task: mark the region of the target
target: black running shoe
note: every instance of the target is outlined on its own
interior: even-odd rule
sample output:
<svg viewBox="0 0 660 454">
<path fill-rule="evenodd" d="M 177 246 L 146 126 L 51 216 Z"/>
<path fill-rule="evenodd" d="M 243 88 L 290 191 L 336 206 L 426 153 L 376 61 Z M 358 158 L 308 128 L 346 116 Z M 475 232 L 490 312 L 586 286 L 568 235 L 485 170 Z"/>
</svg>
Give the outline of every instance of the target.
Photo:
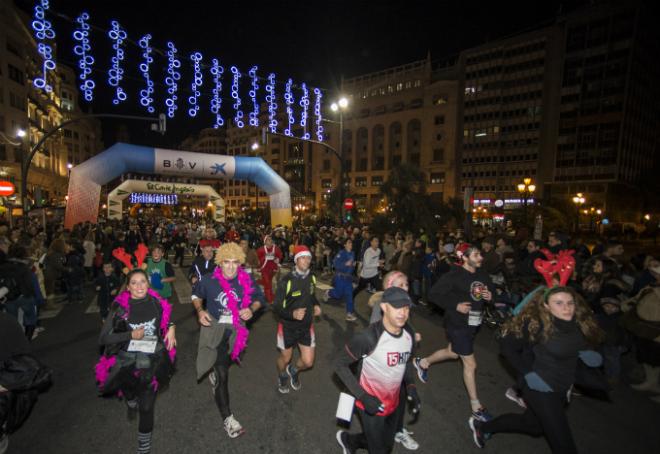
<svg viewBox="0 0 660 454">
<path fill-rule="evenodd" d="M 348 443 L 348 432 L 344 430 L 339 430 L 336 434 L 336 438 L 338 443 L 342 449 L 342 454 L 353 454 L 356 452 L 355 451 L 351 449 Z"/>
<path fill-rule="evenodd" d="M 288 364 L 286 370 L 287 374 L 289 375 L 290 379 L 291 388 L 296 391 L 300 390 L 301 388 L 301 384 L 299 380 L 299 374 L 297 370 L 294 374 L 293 369 L 290 364 Z"/>
</svg>

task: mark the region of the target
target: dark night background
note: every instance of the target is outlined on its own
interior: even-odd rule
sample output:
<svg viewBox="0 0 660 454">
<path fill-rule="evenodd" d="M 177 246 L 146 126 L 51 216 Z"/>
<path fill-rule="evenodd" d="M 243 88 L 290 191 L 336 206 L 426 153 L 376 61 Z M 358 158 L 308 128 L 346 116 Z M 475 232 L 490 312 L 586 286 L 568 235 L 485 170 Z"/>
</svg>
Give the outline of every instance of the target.
<svg viewBox="0 0 660 454">
<path fill-rule="evenodd" d="M 141 59 L 137 39 L 150 32 L 154 48 L 165 49 L 167 40 L 175 41 L 182 63 L 182 78 L 179 88 L 179 108 L 174 119 L 168 121 L 168 133 L 163 137 L 149 131 L 149 123 L 124 122 L 129 128 L 131 141 L 138 144 L 173 147 L 188 135 L 213 124 L 206 97 L 196 119 L 187 116 L 186 102 L 191 70 L 186 64 L 187 56 L 194 51 L 201 51 L 207 64 L 215 56 L 225 67 L 224 88 L 230 84 L 229 66 L 237 65 L 245 75 L 252 65 L 258 65 L 260 77 L 274 71 L 281 83 L 291 76 L 296 84 L 302 82 L 329 90 L 326 94 L 332 96 L 342 76 L 351 77 L 426 58 L 429 50 L 433 61 L 445 60 L 472 46 L 552 22 L 560 12 L 574 11 L 589 1 L 493 2 L 453 1 L 290 1 L 250 2 L 154 1 L 150 0 L 110 1 L 51 0 L 51 13 L 68 16 L 69 20 L 60 16 L 54 20 L 58 49 L 57 60 L 75 67 L 71 36 L 75 19 L 82 10 L 91 15 L 90 23 L 97 28 L 91 37 L 92 51 L 96 59 L 94 67 L 95 99 L 91 107 L 94 112 L 146 115 L 146 110 L 140 108 L 137 94 L 142 80 L 136 66 Z M 113 106 L 106 73 L 110 63 L 111 44 L 105 33 L 113 19 L 118 20 L 134 43 L 126 46 L 124 89 L 130 98 L 119 106 Z M 163 106 L 165 58 L 156 56 L 150 75 L 156 81 L 155 106 Z M 119 121 L 103 120 L 104 145 L 114 144 Z M 31 15 L 34 1 L 16 0 L 16 4 Z M 202 93 L 210 93 L 210 76 L 206 71 Z M 225 93 L 223 100 L 224 117 L 228 118 L 230 102 Z M 83 110 L 90 108 L 83 100 Z M 243 77 L 240 86 L 249 79 Z"/>
</svg>

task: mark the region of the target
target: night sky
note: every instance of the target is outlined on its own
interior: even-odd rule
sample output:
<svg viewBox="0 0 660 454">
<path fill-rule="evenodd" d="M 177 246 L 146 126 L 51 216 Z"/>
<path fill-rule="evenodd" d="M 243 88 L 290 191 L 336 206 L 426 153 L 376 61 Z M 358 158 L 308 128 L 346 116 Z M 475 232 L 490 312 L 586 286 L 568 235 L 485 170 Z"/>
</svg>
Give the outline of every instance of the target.
<svg viewBox="0 0 660 454">
<path fill-rule="evenodd" d="M 164 50 L 167 39 L 174 41 L 182 57 L 199 49 L 208 63 L 215 56 L 225 65 L 225 86 L 230 85 L 229 66 L 236 65 L 245 73 L 253 65 L 258 65 L 261 77 L 275 71 L 280 82 L 291 76 L 296 84 L 302 82 L 329 90 L 328 97 L 337 88 L 341 76 L 350 77 L 422 59 L 430 52 L 433 60 L 444 60 L 467 48 L 552 21 L 560 10 L 571 11 L 589 2 L 585 1 L 499 2 L 449 1 L 274 1 L 266 2 L 244 1 L 211 2 L 189 1 L 105 1 L 51 0 L 51 11 L 72 19 L 56 18 L 54 22 L 58 46 L 58 60 L 75 67 L 70 36 L 74 26 L 73 21 L 80 12 L 87 11 L 91 16 L 91 24 L 99 28 L 92 36 L 92 50 L 97 61 L 94 74 L 97 84 L 92 111 L 99 112 L 145 115 L 146 111 L 140 108 L 137 94 L 141 80 L 137 67 L 141 52 L 137 45 L 126 46 L 125 89 L 130 98 L 119 107 L 113 106 L 105 74 L 110 64 L 111 43 L 100 29 L 108 30 L 112 19 L 118 20 L 135 42 L 144 34 L 151 33 L 153 46 Z M 150 132 L 146 123 L 127 122 L 133 143 L 156 146 L 174 146 L 189 134 L 213 124 L 207 100 L 195 120 L 187 116 L 185 98 L 180 91 L 180 107 L 174 120 L 168 120 L 168 133 L 164 137 Z M 157 57 L 151 71 L 156 83 L 156 107 L 163 104 L 165 59 Z M 103 121 L 105 146 L 113 144 L 118 121 Z M 180 90 L 189 88 L 191 71 L 182 58 L 184 71 Z M 32 11 L 33 1 L 16 0 L 16 4 L 26 11 Z M 206 74 L 204 91 L 210 92 L 210 76 Z M 223 107 L 230 107 L 230 99 L 225 98 Z M 225 119 L 233 114 L 230 109 L 225 111 Z"/>
</svg>

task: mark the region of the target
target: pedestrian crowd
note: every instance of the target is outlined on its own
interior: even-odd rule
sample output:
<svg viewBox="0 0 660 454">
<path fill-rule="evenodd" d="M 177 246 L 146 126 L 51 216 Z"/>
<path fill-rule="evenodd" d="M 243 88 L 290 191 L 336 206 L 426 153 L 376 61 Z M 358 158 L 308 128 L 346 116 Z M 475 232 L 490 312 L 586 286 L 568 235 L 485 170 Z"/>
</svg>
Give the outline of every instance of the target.
<svg viewBox="0 0 660 454">
<path fill-rule="evenodd" d="M 618 240 L 599 238 L 589 241 L 552 231 L 542 240 L 490 229 L 477 229 L 468 237 L 461 230 L 373 232 L 368 226 L 315 225 L 290 227 L 258 226 L 246 223 L 189 222 L 183 219 L 126 219 L 76 225 L 70 232 L 60 224 L 0 226 L 0 323 L 0 360 L 28 354 L 30 341 L 47 334 L 39 317 L 66 304 L 81 304 L 92 290 L 100 313 L 99 342 L 100 358 L 95 368 L 99 393 L 108 396 L 121 396 L 129 411 L 138 417 L 138 453 L 150 453 L 158 389 L 163 389 L 176 369 L 176 328 L 171 315 L 175 268 L 182 267 L 191 287 L 192 302 L 200 328 L 196 365 L 197 381 L 208 380 L 227 435 L 236 439 L 245 430 L 231 409 L 228 383 L 230 366 L 240 361 L 249 340 L 249 322 L 259 311 L 272 310 L 277 320 L 274 388 L 281 394 L 302 390 L 301 374 L 314 366 L 317 340 L 313 325 L 326 304 L 344 307 L 346 324 L 357 323 L 356 297 L 367 291 L 371 315 L 369 326 L 350 337 L 333 366 L 361 421 L 362 433 L 337 432 L 336 439 L 344 454 L 363 449 L 373 453 L 389 453 L 396 442 L 413 451 L 420 447 L 402 421 L 406 408 L 418 418 L 422 409 L 423 383 L 431 387 L 440 362 L 460 360 L 467 397 L 467 425 L 478 448 L 497 441 L 495 434 L 507 431 L 545 437 L 553 453 L 578 453 L 564 408 L 574 395 L 584 394 L 604 398 L 612 387 L 626 383 L 660 404 L 660 259 L 647 253 L 628 254 Z M 484 325 L 494 329 L 502 356 L 514 372 L 511 386 L 502 392 L 523 411 L 494 416 L 486 406 L 487 396 L 479 396 L 476 378 L 477 359 L 473 343 Z M 434 311 L 442 315 L 448 342 L 420 352 L 419 342 L 424 333 L 416 331 L 413 317 L 426 317 Z M 0 454 L 17 425 L 8 426 L 12 405 L 0 405 Z M 13 387 L 0 361 L 0 402 L 26 391 Z M 317 284 L 321 279 L 330 283 L 330 290 L 317 293 Z M 632 364 L 642 373 L 634 383 Z"/>
</svg>

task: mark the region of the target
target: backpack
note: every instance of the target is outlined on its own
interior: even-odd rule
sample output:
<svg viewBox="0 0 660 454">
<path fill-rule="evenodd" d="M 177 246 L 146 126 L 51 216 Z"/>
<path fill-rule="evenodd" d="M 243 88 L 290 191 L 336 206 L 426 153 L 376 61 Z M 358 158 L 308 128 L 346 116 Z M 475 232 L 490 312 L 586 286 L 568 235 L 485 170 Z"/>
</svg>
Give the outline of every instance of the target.
<svg viewBox="0 0 660 454">
<path fill-rule="evenodd" d="M 5 297 L 8 301 L 12 301 L 17 299 L 21 294 L 21 290 L 19 285 L 14 276 L 6 274 L 0 277 L 0 288 L 6 287 L 8 291 Z"/>
</svg>

